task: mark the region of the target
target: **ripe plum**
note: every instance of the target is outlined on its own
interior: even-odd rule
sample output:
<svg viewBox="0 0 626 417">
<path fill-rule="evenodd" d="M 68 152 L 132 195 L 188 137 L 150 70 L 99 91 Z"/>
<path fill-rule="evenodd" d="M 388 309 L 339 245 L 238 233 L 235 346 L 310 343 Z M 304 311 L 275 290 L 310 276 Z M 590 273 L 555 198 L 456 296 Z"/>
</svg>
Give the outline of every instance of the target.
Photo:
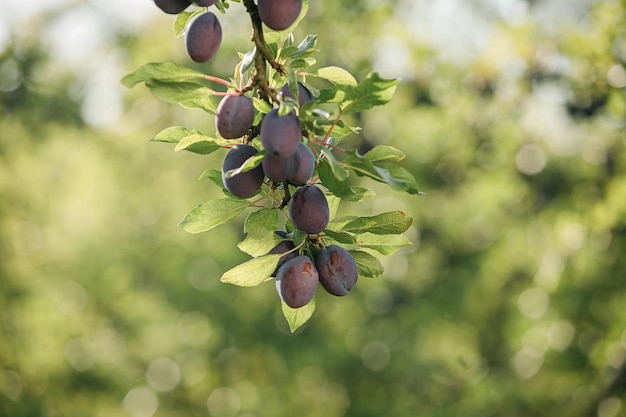
<svg viewBox="0 0 626 417">
<path fill-rule="evenodd" d="M 189 56 L 193 61 L 200 63 L 206 62 L 213 58 L 217 52 L 221 44 L 222 38 L 222 30 L 221 25 L 215 14 L 211 12 L 205 12 L 194 17 L 188 24 L 185 36 L 186 49 Z"/>
<path fill-rule="evenodd" d="M 185 10 L 189 5 L 190 7 L 191 2 L 187 0 L 154 0 L 154 3 L 164 12 L 170 14 L 178 14 Z"/>
<path fill-rule="evenodd" d="M 216 128 L 218 132 L 223 138 L 230 139 L 238 138 L 244 136 L 252 126 L 254 121 L 254 108 L 252 99 L 244 95 L 226 95 L 221 100 L 217 108 L 215 122 Z"/>
<path fill-rule="evenodd" d="M 302 83 L 298 82 L 298 103 L 300 107 L 306 103 L 313 100 L 313 95 Z M 295 96 L 286 83 L 280 90 L 284 97 L 289 97 L 295 100 Z"/>
<path fill-rule="evenodd" d="M 309 147 L 300 141 L 297 152 L 291 157 L 292 163 L 290 172 L 287 179 L 291 184 L 298 185 L 305 185 L 311 178 L 315 168 L 315 156 Z"/>
<path fill-rule="evenodd" d="M 262 22 L 271 29 L 279 31 L 286 29 L 293 24 L 299 15 L 302 7 L 302 0 L 258 0 L 258 8 L 259 16 Z"/>
<path fill-rule="evenodd" d="M 235 146 L 227 153 L 222 165 L 222 180 L 225 187 L 229 192 L 238 197 L 243 198 L 247 198 L 253 195 L 260 190 L 264 177 L 262 166 L 260 165 L 248 171 L 243 172 L 226 179 L 226 173 L 230 170 L 238 168 L 248 159 L 258 153 L 257 149 L 247 144 L 240 144 Z"/>
<path fill-rule="evenodd" d="M 279 295 L 284 302 L 291 308 L 299 308 L 304 306 L 312 300 L 315 294 L 319 281 L 319 274 L 310 258 L 304 255 L 300 255 L 289 260 L 279 267 L 276 276 L 276 287 Z"/>
<path fill-rule="evenodd" d="M 340 246 L 333 244 L 321 250 L 314 261 L 319 274 L 319 280 L 325 290 L 329 293 L 336 296 L 343 296 L 349 293 L 351 289 L 355 286 L 358 278 L 358 269 L 355 260 L 349 252 Z"/>
<path fill-rule="evenodd" d="M 329 206 L 325 195 L 322 190 L 313 185 L 307 185 L 296 190 L 292 196 L 289 206 L 289 213 L 292 221 L 295 227 L 310 234 L 318 234 L 324 230 L 328 224 L 329 220 Z"/>
<path fill-rule="evenodd" d="M 301 127 L 299 120 L 295 113 L 291 112 L 283 116 L 278 116 L 278 109 L 272 109 L 269 113 L 265 115 L 261 123 L 260 134 L 262 143 L 268 154 L 282 158 L 288 158 L 296 152 L 302 134 Z"/>
</svg>

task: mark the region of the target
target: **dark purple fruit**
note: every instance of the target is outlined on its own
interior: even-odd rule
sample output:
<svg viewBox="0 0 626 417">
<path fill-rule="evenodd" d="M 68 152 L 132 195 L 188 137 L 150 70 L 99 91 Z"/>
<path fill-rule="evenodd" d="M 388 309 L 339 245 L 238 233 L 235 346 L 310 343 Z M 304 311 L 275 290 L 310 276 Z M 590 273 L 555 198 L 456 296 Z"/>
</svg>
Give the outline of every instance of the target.
<svg viewBox="0 0 626 417">
<path fill-rule="evenodd" d="M 290 172 L 287 178 L 288 182 L 295 185 L 305 185 L 311 178 L 315 168 L 315 156 L 309 147 L 302 142 L 299 142 L 298 149 L 295 154 L 291 157 L 292 163 Z"/>
<path fill-rule="evenodd" d="M 255 115 L 252 99 L 244 95 L 227 95 L 222 98 L 217 108 L 216 113 L 215 123 L 217 131 L 223 138 L 230 139 L 239 138 L 247 134 L 253 124 Z"/>
<path fill-rule="evenodd" d="M 226 179 L 226 173 L 230 170 L 238 168 L 248 159 L 258 153 L 257 149 L 249 145 L 243 144 L 233 146 L 227 154 L 223 162 L 222 169 L 222 180 L 225 187 L 229 192 L 238 197 L 243 198 L 247 198 L 255 194 L 260 190 L 264 177 L 263 169 L 260 165 L 248 171 L 243 172 Z"/>
<path fill-rule="evenodd" d="M 286 29 L 293 24 L 299 15 L 302 7 L 302 0 L 258 0 L 258 8 L 259 16 L 262 22 L 271 29 L 279 31 Z"/>
<path fill-rule="evenodd" d="M 213 58 L 217 52 L 221 44 L 222 38 L 222 28 L 215 14 L 211 12 L 205 12 L 194 17 L 188 24 L 185 36 L 186 49 L 189 56 L 193 61 L 200 63 L 206 62 Z"/>
<path fill-rule="evenodd" d="M 208 7 L 213 5 L 218 1 L 216 0 L 195 0 L 195 3 L 199 6 L 204 7 Z"/>
<path fill-rule="evenodd" d="M 262 163 L 263 170 L 268 179 L 276 183 L 280 183 L 286 181 L 288 177 L 292 171 L 293 157 L 285 159 L 268 154 L 265 157 Z"/>
<path fill-rule="evenodd" d="M 313 185 L 308 185 L 300 188 L 292 195 L 289 205 L 289 213 L 292 221 L 295 227 L 310 234 L 318 234 L 324 230 L 328 224 L 329 220 L 329 206 L 326 198 L 322 190 Z"/>
<path fill-rule="evenodd" d="M 349 293 L 352 288 L 356 285 L 358 277 L 358 269 L 355 260 L 349 252 L 340 246 L 333 244 L 321 250 L 314 261 L 319 274 L 319 280 L 325 290 L 329 293 L 336 296 L 343 296 Z"/>
<path fill-rule="evenodd" d="M 299 308 L 304 306 L 312 300 L 315 294 L 319 281 L 319 276 L 314 264 L 307 256 L 300 255 L 286 262 L 278 269 L 276 279 L 276 287 L 279 295 L 284 302 L 291 308 Z"/>
<path fill-rule="evenodd" d="M 298 82 L 298 102 L 300 107 L 306 103 L 313 100 L 314 98 L 312 94 L 302 83 Z M 293 93 L 289 88 L 288 84 L 285 84 L 280 90 L 284 97 L 289 97 L 295 100 L 295 97 Z"/>
<path fill-rule="evenodd" d="M 164 12 L 170 14 L 178 14 L 185 10 L 189 5 L 190 7 L 191 2 L 187 0 L 154 0 L 154 3 Z"/>
<path fill-rule="evenodd" d="M 286 115 L 278 117 L 278 109 L 272 109 L 263 119 L 260 130 L 261 141 L 268 154 L 282 158 L 289 158 L 296 152 L 302 133 L 299 120 L 295 113 L 291 112 Z"/>
</svg>

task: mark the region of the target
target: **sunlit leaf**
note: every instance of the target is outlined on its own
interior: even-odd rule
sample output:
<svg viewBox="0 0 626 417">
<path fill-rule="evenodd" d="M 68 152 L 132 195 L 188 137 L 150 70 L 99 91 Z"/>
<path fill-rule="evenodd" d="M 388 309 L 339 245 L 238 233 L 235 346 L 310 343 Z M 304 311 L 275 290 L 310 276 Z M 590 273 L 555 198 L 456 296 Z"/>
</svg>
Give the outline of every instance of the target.
<svg viewBox="0 0 626 417">
<path fill-rule="evenodd" d="M 374 256 L 366 252 L 357 250 L 349 250 L 350 253 L 354 258 L 357 265 L 358 271 L 360 277 L 365 277 L 374 278 L 380 276 L 384 273 L 384 268 L 379 260 Z"/>
<path fill-rule="evenodd" d="M 216 114 L 217 105 L 211 97 L 215 94 L 215 91 L 205 86 L 190 82 L 166 82 L 158 80 L 147 80 L 146 85 L 154 96 L 167 103 L 178 104 L 185 108 L 198 108 L 212 114 Z"/>
<path fill-rule="evenodd" d="M 183 150 L 203 155 L 206 155 L 214 152 L 222 148 L 223 144 L 216 139 L 203 135 L 197 135 L 191 135 L 184 138 L 176 145 L 175 150 L 176 152 Z"/>
<path fill-rule="evenodd" d="M 373 148 L 363 155 L 363 159 L 364 158 L 372 162 L 383 161 L 399 161 L 405 158 L 405 154 L 401 151 L 393 147 L 386 145 L 378 145 Z"/>
<path fill-rule="evenodd" d="M 330 66 L 326 67 L 323 67 L 319 69 L 314 73 L 310 75 L 321 78 L 331 82 L 331 83 L 336 84 L 350 86 L 357 86 L 357 81 L 352 74 L 351 74 L 346 70 L 340 67 L 334 66 Z"/>
<path fill-rule="evenodd" d="M 291 332 L 294 332 L 308 321 L 312 316 L 315 310 L 316 306 L 316 298 L 314 297 L 308 304 L 300 308 L 296 309 L 291 308 L 285 303 L 281 300 L 283 314 L 287 321 Z"/>
<path fill-rule="evenodd" d="M 407 214 L 401 211 L 392 211 L 369 217 L 351 217 L 347 219 L 351 219 L 340 227 L 341 230 L 357 234 L 368 233 L 384 235 L 389 234 L 400 234 L 405 232 L 412 225 L 413 218 Z M 336 225 L 340 219 L 337 219 L 334 224 Z"/>
<path fill-rule="evenodd" d="M 225 272 L 220 279 L 223 282 L 242 287 L 251 287 L 259 285 L 268 280 L 277 267 L 281 254 L 270 254 L 251 259 Z"/>
<path fill-rule="evenodd" d="M 363 81 L 359 83 L 357 87 L 349 90 L 345 99 L 340 106 L 342 112 L 357 112 L 369 109 L 373 107 L 388 103 L 394 95 L 398 82 L 396 79 L 384 79 L 377 73 L 370 73 Z"/>
<path fill-rule="evenodd" d="M 204 9 L 196 9 L 195 11 L 189 12 L 184 11 L 178 14 L 174 22 L 173 27 L 173 31 L 176 37 L 180 37 L 184 35 L 187 24 L 190 20 L 198 14 L 204 13 Z"/>
<path fill-rule="evenodd" d="M 324 232 L 327 236 L 336 241 L 340 243 L 347 244 L 355 244 L 357 241 L 353 235 L 349 233 L 345 232 L 330 230 L 326 229 Z"/>
<path fill-rule="evenodd" d="M 259 166 L 262 162 L 265 156 L 265 151 L 262 151 L 250 157 L 240 166 L 238 168 L 232 169 L 226 172 L 225 175 L 226 178 L 230 178 L 243 172 L 246 172 Z"/>
<path fill-rule="evenodd" d="M 185 127 L 179 126 L 173 126 L 165 129 L 160 132 L 152 138 L 151 137 L 150 141 L 171 143 L 178 143 L 183 139 L 190 136 L 197 135 L 202 135 L 199 131 L 195 129 L 190 129 Z"/>
<path fill-rule="evenodd" d="M 384 255 L 390 255 L 394 253 L 402 247 L 412 245 L 412 243 L 403 235 L 384 235 L 368 233 L 357 235 L 357 243 L 360 247 L 374 250 Z"/>
<path fill-rule="evenodd" d="M 183 229 L 191 233 L 197 233 L 206 231 L 214 228 L 240 215 L 245 209 L 251 205 L 250 201 L 231 198 L 226 198 L 209 201 L 201 204 L 189 212 L 179 224 Z"/>
<path fill-rule="evenodd" d="M 239 249 L 252 256 L 259 256 L 267 254 L 281 239 L 275 232 L 278 228 L 278 211 L 272 208 L 266 208 L 250 213 L 247 218 L 244 224 L 244 231 L 247 235 L 245 239 L 238 244 Z"/>
<path fill-rule="evenodd" d="M 191 69 L 180 66 L 171 61 L 151 63 L 143 65 L 133 72 L 123 77 L 121 83 L 125 86 L 130 88 L 138 83 L 157 80 L 162 82 L 173 83 L 188 81 L 194 81 L 198 82 L 205 79 L 205 74 Z"/>
</svg>

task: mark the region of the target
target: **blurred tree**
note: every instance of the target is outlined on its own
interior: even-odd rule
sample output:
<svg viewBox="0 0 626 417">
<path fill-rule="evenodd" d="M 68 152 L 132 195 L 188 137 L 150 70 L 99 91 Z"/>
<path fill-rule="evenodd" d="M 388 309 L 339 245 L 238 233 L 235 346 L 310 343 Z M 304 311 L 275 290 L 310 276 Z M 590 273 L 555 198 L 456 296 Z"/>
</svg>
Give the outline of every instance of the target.
<svg viewBox="0 0 626 417">
<path fill-rule="evenodd" d="M 50 28 L 78 9 L 111 23 L 117 20 L 91 3 L 78 2 L 15 27 L 0 57 L 0 414 L 14 416 L 273 416 L 280 415 L 325 416 L 625 416 L 626 280 L 626 191 L 624 133 L 626 110 L 626 3 L 618 1 L 444 1 L 335 2 L 316 0 L 296 37 L 319 32 L 320 65 L 338 64 L 351 69 L 360 78 L 372 68 L 403 81 L 391 105 L 358 115 L 366 146 L 386 143 L 408 151 L 404 166 L 412 171 L 427 195 L 416 200 L 376 187 L 381 206 L 400 206 L 414 216 L 413 247 L 384 260 L 387 272 L 383 280 L 362 280 L 352 294 L 340 303 L 323 294 L 314 320 L 292 337 L 284 323 L 271 284 L 246 291 L 217 283 L 222 272 L 246 257 L 233 249 L 241 229 L 237 224 L 194 237 L 177 229 L 176 223 L 192 204 L 217 196 L 214 186 L 194 179 L 217 160 L 175 153 L 144 141 L 164 126 L 175 124 L 210 130 L 213 121 L 200 112 L 164 105 L 139 88 L 127 92 L 122 113 L 112 124 L 95 126 L 87 103 L 91 84 L 110 58 L 115 80 L 144 62 L 170 60 L 220 76 L 229 76 L 229 53 L 248 49 L 242 6 L 234 3 L 224 19 L 225 52 L 207 67 L 188 63 L 182 43 L 171 35 L 172 18 L 149 15 L 136 26 L 110 23 L 104 45 L 91 51 L 102 59 L 72 66 L 49 52 Z M 347 204 L 341 210 L 358 215 L 368 208 Z"/>
</svg>

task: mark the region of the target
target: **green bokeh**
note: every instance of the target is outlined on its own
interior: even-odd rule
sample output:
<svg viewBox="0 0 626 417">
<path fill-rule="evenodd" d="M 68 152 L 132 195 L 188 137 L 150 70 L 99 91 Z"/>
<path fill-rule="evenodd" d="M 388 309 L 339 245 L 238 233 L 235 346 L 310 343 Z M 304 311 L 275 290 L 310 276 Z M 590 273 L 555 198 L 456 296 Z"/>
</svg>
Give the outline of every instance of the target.
<svg viewBox="0 0 626 417">
<path fill-rule="evenodd" d="M 205 169 L 218 167 L 223 154 L 205 157 L 173 151 L 171 146 L 146 141 L 166 126 L 180 125 L 212 132 L 213 116 L 160 102 L 141 86 L 124 91 L 117 80 L 143 63 L 168 60 L 228 78 L 241 52 L 249 49 L 249 29 L 243 7 L 235 2 L 223 20 L 225 42 L 213 63 L 194 65 L 185 57 L 182 40 L 172 36 L 173 17 L 149 13 L 135 26 L 124 24 L 91 3 L 75 2 L 10 25 L 0 61 L 0 416 L 226 417 L 323 416 L 585 416 L 614 417 L 626 415 L 626 141 L 626 3 L 614 0 L 569 3 L 555 0 L 457 2 L 311 0 L 309 15 L 295 33 L 298 40 L 308 33 L 319 34 L 319 65 L 340 65 L 362 79 L 371 69 L 402 80 L 391 104 L 353 116 L 365 131 L 357 138 L 363 148 L 386 143 L 407 152 L 401 164 L 415 175 L 425 196 L 408 196 L 363 179 L 361 184 L 376 189 L 377 198 L 366 203 L 341 205 L 341 214 L 370 215 L 392 209 L 406 210 L 416 220 L 408 235 L 414 245 L 382 260 L 388 272 L 380 279 L 362 279 L 350 296 L 340 299 L 318 292 L 317 309 L 310 323 L 291 336 L 272 283 L 244 289 L 218 283 L 223 272 L 249 258 L 238 250 L 244 217 L 209 232 L 192 236 L 176 226 L 185 213 L 197 204 L 221 196 L 214 184 L 196 179 Z M 106 43 L 81 66 L 62 60 L 50 47 L 50 31 L 76 10 L 88 11 L 104 21 Z M 123 90 L 123 111 L 113 122 L 94 125 L 88 95 L 105 57 L 112 57 L 120 74 L 105 79 L 95 93 Z"/>
</svg>

